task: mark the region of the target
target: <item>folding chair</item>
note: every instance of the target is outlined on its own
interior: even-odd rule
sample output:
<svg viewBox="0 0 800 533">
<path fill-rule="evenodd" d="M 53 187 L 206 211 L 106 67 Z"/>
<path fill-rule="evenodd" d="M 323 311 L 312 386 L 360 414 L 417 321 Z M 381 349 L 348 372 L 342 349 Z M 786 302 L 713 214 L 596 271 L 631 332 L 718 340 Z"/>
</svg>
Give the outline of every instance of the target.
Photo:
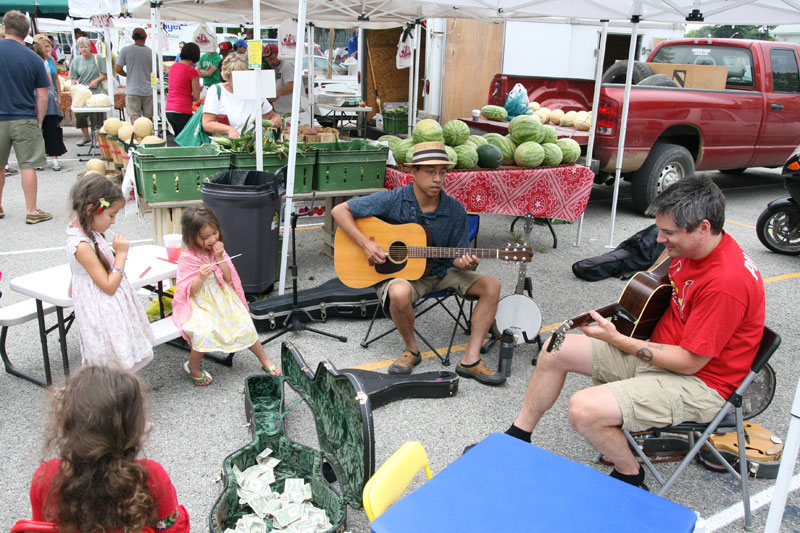
<svg viewBox="0 0 800 533">
<path fill-rule="evenodd" d="M 450 363 L 450 355 L 457 330 L 460 326 L 467 336 L 471 333 L 472 300 L 470 301 L 469 316 L 464 312 L 464 302 L 469 298 L 461 298 L 455 290 L 447 289 L 424 295 L 415 305 L 415 326 L 414 331 L 417 336 L 439 359 L 447 367 Z M 418 318 L 437 307 L 441 307 L 454 320 L 454 324 L 446 354 L 442 355 L 425 336 L 421 334 L 416 326 Z M 360 344 L 365 349 L 372 343 L 395 331 L 395 325 L 370 339 L 370 334 L 380 312 L 386 318 L 391 318 L 382 306 L 378 306 L 374 312 L 365 335 Z M 468 227 L 469 241 L 472 247 L 477 247 L 477 239 L 480 223 L 480 218 L 478 214 L 468 213 Z M 456 302 L 456 311 L 452 310 L 446 305 L 446 301 L 452 297 Z"/>
<path fill-rule="evenodd" d="M 428 464 L 427 455 L 421 443 L 414 441 L 408 441 L 401 446 L 375 473 L 365 484 L 362 495 L 362 500 L 365 511 L 370 522 L 377 518 L 397 501 L 420 470 L 424 469 L 427 479 L 431 479 L 433 475 Z"/>
<path fill-rule="evenodd" d="M 765 326 L 759 349 L 751 366 L 751 370 L 725 403 L 713 420 L 706 424 L 690 422 L 659 428 L 653 428 L 645 432 L 672 433 L 687 434 L 690 446 L 689 452 L 666 481 L 658 472 L 629 431 L 622 429 L 632 449 L 636 453 L 652 474 L 662 486 L 658 493 L 662 497 L 704 446 L 740 483 L 745 514 L 745 530 L 752 531 L 752 518 L 750 506 L 749 484 L 744 425 L 745 416 L 742 407 L 742 399 L 751 384 L 781 343 L 781 336 Z M 737 431 L 739 456 L 738 461 L 739 473 L 729 464 L 708 440 L 712 433 L 727 433 L 733 431 Z"/>
</svg>

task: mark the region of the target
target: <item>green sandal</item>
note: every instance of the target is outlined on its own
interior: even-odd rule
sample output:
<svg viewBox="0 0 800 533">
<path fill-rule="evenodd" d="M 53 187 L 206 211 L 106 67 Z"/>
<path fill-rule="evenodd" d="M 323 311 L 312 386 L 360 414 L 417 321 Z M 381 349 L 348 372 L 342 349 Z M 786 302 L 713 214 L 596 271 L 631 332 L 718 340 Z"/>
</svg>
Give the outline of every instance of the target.
<svg viewBox="0 0 800 533">
<path fill-rule="evenodd" d="M 280 375 L 280 370 L 276 363 L 271 364 L 273 365 L 267 366 L 262 366 L 262 369 L 268 374 L 272 376 L 275 376 Z"/>
<path fill-rule="evenodd" d="M 202 375 L 201 377 L 194 377 L 191 373 L 189 367 L 189 363 L 187 360 L 184 365 L 184 369 L 193 381 L 195 386 L 199 387 L 203 387 L 209 385 L 213 380 L 211 375 L 205 371 L 201 369 Z"/>
</svg>

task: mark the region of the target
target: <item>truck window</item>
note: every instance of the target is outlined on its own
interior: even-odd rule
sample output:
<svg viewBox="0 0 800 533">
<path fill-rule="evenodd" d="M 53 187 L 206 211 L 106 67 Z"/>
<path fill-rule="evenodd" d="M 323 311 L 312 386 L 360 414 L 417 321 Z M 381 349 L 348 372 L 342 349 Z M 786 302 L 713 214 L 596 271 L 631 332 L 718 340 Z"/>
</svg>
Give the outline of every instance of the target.
<svg viewBox="0 0 800 533">
<path fill-rule="evenodd" d="M 797 61 L 794 51 L 790 49 L 779 49 L 775 48 L 770 50 L 770 56 L 773 84 L 773 92 L 790 93 L 796 93 L 800 92 L 800 78 Z"/>
<path fill-rule="evenodd" d="M 720 66 L 728 66 L 727 88 L 754 88 L 753 75 L 753 63 L 751 53 L 749 49 L 737 47 L 717 46 L 698 44 L 680 45 L 664 46 L 659 49 L 653 58 L 651 62 L 663 63 Z"/>
</svg>

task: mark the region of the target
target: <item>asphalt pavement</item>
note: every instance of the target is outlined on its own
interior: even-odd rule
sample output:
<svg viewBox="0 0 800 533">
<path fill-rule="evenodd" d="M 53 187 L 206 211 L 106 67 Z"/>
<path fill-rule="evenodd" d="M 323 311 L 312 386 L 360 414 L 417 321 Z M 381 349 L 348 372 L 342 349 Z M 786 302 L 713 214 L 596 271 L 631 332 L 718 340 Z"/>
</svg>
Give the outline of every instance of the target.
<svg viewBox="0 0 800 533">
<path fill-rule="evenodd" d="M 237 353 L 231 369 L 206 360 L 201 364 L 215 377 L 211 386 L 195 389 L 182 367 L 188 355 L 174 346 L 156 346 L 154 360 L 139 373 L 149 388 L 149 416 L 154 425 L 144 450 L 147 457 L 160 461 L 169 473 L 197 531 L 208 531 L 208 515 L 223 486 L 219 481 L 223 458 L 251 441 L 245 417 L 242 391 L 245 377 L 261 372 L 257 360 L 248 352 Z M 517 415 L 531 372 L 532 346 L 519 346 L 514 351 L 512 374 L 505 385 L 493 388 L 462 377 L 457 395 L 444 399 L 405 399 L 373 410 L 377 467 L 406 440 L 418 440 L 426 447 L 433 472 L 439 472 L 461 455 L 463 448 L 494 432 L 505 431 Z M 777 390 L 769 408 L 755 419 L 781 437 L 785 437 L 800 370 L 794 359 L 800 345 L 796 299 L 800 289 L 800 259 L 771 253 L 758 242 L 754 228 L 757 217 L 769 201 L 785 195 L 777 169 L 752 169 L 741 175 L 708 173 L 724 190 L 728 204 L 725 228 L 755 260 L 766 282 L 767 324 L 781 334 L 783 342 L 771 363 L 777 374 Z M 533 298 L 541 310 L 544 336 L 566 318 L 617 300 L 626 282 L 615 278 L 592 283 L 575 278 L 569 266 L 578 260 L 607 252 L 609 243 L 611 188 L 595 185 L 585 217 L 581 246 L 575 246 L 577 223 L 554 225 L 559 243 L 555 250 L 548 228 L 535 225 L 532 236 L 533 258 L 527 269 L 533 283 Z M 54 220 L 29 227 L 24 221 L 24 203 L 18 175 L 7 177 L 2 206 L 7 216 L 0 221 L 1 306 L 23 301 L 24 296 L 9 289 L 9 281 L 17 276 L 67 262 L 64 232 L 70 220 L 67 195 L 77 173 L 85 169 L 76 161 L 78 133 L 69 127 L 64 131 L 69 151 L 58 173 L 48 168 L 39 174 L 39 207 L 54 214 Z M 31 517 L 28 493 L 32 474 L 42 460 L 49 399 L 47 391 L 5 373 L 0 373 L 0 439 L 6 460 L 0 462 L 0 529 L 7 530 L 17 520 Z M 347 344 L 305 330 L 280 337 L 295 344 L 312 368 L 325 359 L 338 368 L 361 367 L 383 373 L 404 348 L 398 334 L 392 334 L 365 349 L 358 344 L 367 327 L 366 320 L 332 319 L 316 327 L 348 337 Z M 742 519 L 727 523 L 727 516 L 738 516 L 727 508 L 740 501 L 738 486 L 730 475 L 712 472 L 693 464 L 666 496 L 698 512 L 707 522 L 707 531 L 742 531 Z M 570 376 L 557 403 L 535 430 L 532 443 L 581 463 L 593 465 L 594 449 L 571 428 L 567 416 L 567 402 L 572 393 L 591 384 L 588 377 Z M 332 260 L 323 254 L 322 218 L 305 218 L 297 232 L 298 282 L 300 289 L 313 288 L 335 276 Z M 7 348 L 16 366 L 35 375 L 43 375 L 41 349 L 35 320 L 9 329 Z M 633 212 L 627 184 L 622 184 L 613 245 L 653 222 Z M 319 448 L 312 412 L 303 404 L 285 417 L 288 437 L 310 447 Z M 511 216 L 481 215 L 480 247 L 503 247 L 510 239 Z M 153 236 L 153 216 L 147 213 L 142 221 L 120 215 L 110 233 L 121 233 L 135 244 L 146 244 Z M 515 292 L 518 266 L 485 259 L 478 268 L 501 279 L 503 296 Z M 450 318 L 432 313 L 418 325 L 437 347 L 447 347 Z M 768 491 L 774 480 L 751 479 L 751 490 L 757 501 L 767 502 L 754 512 L 756 531 L 763 529 L 769 504 Z M 783 531 L 800 531 L 800 492 L 791 492 L 784 516 Z M 370 530 L 363 510 L 348 508 L 347 529 L 356 533 Z M 49 345 L 55 381 L 63 380 L 57 339 L 51 336 Z M 72 368 L 80 365 L 78 335 L 74 330 L 67 335 Z M 455 513 L 461 505 L 481 505 L 479 501 L 443 501 L 441 511 Z M 442 370 L 436 357 L 427 357 L 414 372 Z M 466 336 L 458 334 L 452 362 L 457 363 L 465 347 Z M 499 351 L 495 347 L 484 357 L 491 368 L 497 368 Z M 268 355 L 277 360 L 280 350 L 279 340 L 266 345 Z M 533 530 L 535 525 L 520 524 L 520 531 Z M 541 495 L 531 494 L 531 505 L 536 505 Z M 675 467 L 665 463 L 660 470 L 668 473 Z M 658 484 L 647 474 L 651 489 Z M 594 464 L 604 473 L 611 468 Z"/>
</svg>

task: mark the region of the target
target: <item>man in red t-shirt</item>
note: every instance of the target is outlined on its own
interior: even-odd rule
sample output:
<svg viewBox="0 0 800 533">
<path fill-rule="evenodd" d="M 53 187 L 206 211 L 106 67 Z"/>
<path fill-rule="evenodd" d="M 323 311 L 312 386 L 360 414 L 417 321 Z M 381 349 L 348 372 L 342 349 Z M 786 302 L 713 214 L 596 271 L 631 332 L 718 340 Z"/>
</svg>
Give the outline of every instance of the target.
<svg viewBox="0 0 800 533">
<path fill-rule="evenodd" d="M 594 324 L 580 328 L 585 335 L 567 334 L 560 351 L 541 353 L 529 384 L 522 409 L 507 434 L 528 441 L 540 418 L 558 398 L 568 372 L 576 372 L 592 377 L 594 386 L 577 392 L 569 401 L 569 416 L 572 426 L 615 465 L 611 476 L 636 486 L 644 487 L 644 471 L 637 462 L 620 428 L 637 431 L 689 421 L 709 423 L 748 372 L 761 340 L 765 317 L 765 296 L 762 278 L 754 262 L 722 228 L 725 216 L 725 198 L 715 184 L 707 178 L 686 178 L 673 185 L 654 200 L 646 213 L 655 217 L 659 232 L 658 241 L 664 244 L 670 258 L 669 275 L 673 290 L 669 307 L 657 324 L 649 341 L 638 340 L 619 333 L 612 322 L 590 310 Z"/>
</svg>

